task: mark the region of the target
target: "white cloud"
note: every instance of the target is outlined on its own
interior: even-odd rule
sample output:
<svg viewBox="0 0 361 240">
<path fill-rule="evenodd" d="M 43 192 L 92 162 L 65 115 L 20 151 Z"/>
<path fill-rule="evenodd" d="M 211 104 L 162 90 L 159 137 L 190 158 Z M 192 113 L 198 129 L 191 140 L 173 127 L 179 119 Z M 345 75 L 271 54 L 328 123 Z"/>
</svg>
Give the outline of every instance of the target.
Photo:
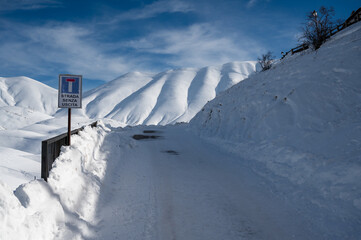
<svg viewBox="0 0 361 240">
<path fill-rule="evenodd" d="M 130 20 L 145 19 L 150 18 L 162 13 L 186 12 L 194 11 L 193 10 L 192 6 L 184 1 L 178 0 L 159 0 L 142 8 L 136 9 L 131 10 L 122 14 L 118 15 L 116 19 L 119 21 L 120 20 Z"/>
<path fill-rule="evenodd" d="M 262 1 L 270 2 L 272 0 L 249 0 L 247 4 L 247 8 L 251 8 L 257 4 L 258 3 Z"/>
<path fill-rule="evenodd" d="M 2 74 L 19 72 L 15 75 L 31 75 L 54 76 L 61 73 L 82 74 L 84 78 L 109 81 L 129 71 L 162 71 L 166 67 L 202 67 L 212 65 L 217 65 L 232 61 L 252 60 L 261 53 L 265 51 L 257 42 L 244 36 L 238 36 L 229 34 L 225 35 L 213 25 L 207 24 L 195 24 L 187 28 L 155 31 L 138 39 L 127 42 L 113 42 L 105 44 L 101 42 L 94 37 L 96 30 L 69 24 L 51 24 L 33 27 L 11 23 L 7 23 L 6 30 L 0 33 L 6 38 L 0 39 L 0 70 Z M 127 55 L 120 54 L 127 51 Z"/>
<path fill-rule="evenodd" d="M 58 74 L 64 71 L 64 73 L 83 74 L 85 78 L 94 79 L 110 80 L 127 71 L 133 64 L 129 61 L 126 62 L 122 57 L 116 57 L 107 55 L 101 45 L 96 42 L 91 42 L 91 32 L 83 28 L 70 25 L 47 26 L 41 27 L 26 27 L 13 25 L 13 32 L 18 32 L 16 37 L 9 32 L 5 33 L 12 41 L 0 42 L 0 62 L 4 63 L 9 66 L 15 67 L 21 72 L 26 74 L 29 70 L 37 71 L 37 74 L 46 75 L 51 75 Z"/>
<path fill-rule="evenodd" d="M 229 61 L 250 60 L 253 55 L 258 54 L 264 50 L 253 40 L 242 37 L 237 39 L 225 36 L 208 24 L 196 24 L 186 29 L 162 31 L 155 32 L 136 41 L 132 41 L 128 43 L 128 46 L 133 48 L 140 52 L 144 52 L 169 55 L 167 61 L 176 66 L 199 67 L 221 64 Z"/>
<path fill-rule="evenodd" d="M 247 4 L 248 9 L 249 8 L 254 6 L 257 1 L 258 0 L 249 0 Z"/>
<path fill-rule="evenodd" d="M 62 5 L 63 4 L 59 1 L 55 0 L 0 0 L 0 11 L 24 10 L 29 10 L 45 8 L 54 7 L 58 7 Z"/>
</svg>

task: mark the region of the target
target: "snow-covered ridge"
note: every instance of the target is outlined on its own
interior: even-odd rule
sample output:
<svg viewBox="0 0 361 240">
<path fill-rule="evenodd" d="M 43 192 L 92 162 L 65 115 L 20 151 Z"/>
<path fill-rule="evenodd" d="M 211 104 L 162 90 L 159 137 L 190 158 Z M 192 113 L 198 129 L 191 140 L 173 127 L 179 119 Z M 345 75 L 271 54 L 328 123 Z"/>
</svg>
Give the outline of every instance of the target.
<svg viewBox="0 0 361 240">
<path fill-rule="evenodd" d="M 335 35 L 316 52 L 309 51 L 286 58 L 270 70 L 254 75 L 229 89 L 209 103 L 190 122 L 192 128 L 205 138 L 214 138 L 217 142 L 226 141 L 229 149 L 240 154 L 245 158 L 262 165 L 265 169 L 262 174 L 271 172 L 279 177 L 287 178 L 293 183 L 314 191 L 320 195 L 320 201 L 316 203 L 322 205 L 323 198 L 334 201 L 344 201 L 349 207 L 347 214 L 356 221 L 361 214 L 361 77 L 361 23 L 358 23 Z M 335 211 L 339 204 L 335 202 Z"/>
<path fill-rule="evenodd" d="M 214 67 L 207 67 L 199 69 L 189 68 L 185 69 L 171 70 L 157 74 L 145 74 L 137 72 L 126 74 L 110 82 L 88 92 L 84 94 L 84 114 L 91 118 L 109 118 L 120 121 L 122 124 L 130 125 L 147 124 L 145 125 L 159 124 L 163 125 L 171 123 L 182 122 L 188 122 L 204 105 L 218 94 L 244 79 L 256 71 L 256 62 L 252 61 L 246 62 L 234 62 Z"/>
</svg>

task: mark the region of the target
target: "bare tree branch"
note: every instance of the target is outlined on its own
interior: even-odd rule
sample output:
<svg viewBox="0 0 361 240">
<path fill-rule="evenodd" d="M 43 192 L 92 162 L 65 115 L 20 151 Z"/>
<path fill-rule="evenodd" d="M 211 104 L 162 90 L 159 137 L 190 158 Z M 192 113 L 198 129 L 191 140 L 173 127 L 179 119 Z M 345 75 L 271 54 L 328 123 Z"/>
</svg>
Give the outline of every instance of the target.
<svg viewBox="0 0 361 240">
<path fill-rule="evenodd" d="M 326 40 L 330 31 L 335 27 L 335 23 L 333 20 L 335 13 L 333 7 L 328 8 L 321 6 L 318 12 L 314 11 L 307 14 L 306 19 L 307 22 L 303 28 L 303 33 L 299 41 L 303 44 L 311 45 L 314 49 L 318 49 Z"/>
</svg>

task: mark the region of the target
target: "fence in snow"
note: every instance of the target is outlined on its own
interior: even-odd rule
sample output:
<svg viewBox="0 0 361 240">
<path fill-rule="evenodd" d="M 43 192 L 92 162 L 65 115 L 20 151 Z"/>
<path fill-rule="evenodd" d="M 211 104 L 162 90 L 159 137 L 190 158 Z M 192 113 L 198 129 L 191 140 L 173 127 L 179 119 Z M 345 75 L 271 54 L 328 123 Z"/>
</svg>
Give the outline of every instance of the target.
<svg viewBox="0 0 361 240">
<path fill-rule="evenodd" d="M 49 173 L 56 158 L 59 156 L 60 152 L 62 146 L 64 146 L 68 145 L 68 137 L 67 139 L 68 134 L 64 133 L 55 137 L 42 141 L 41 165 L 41 178 L 43 178 L 46 182 L 49 175 Z M 71 131 L 71 135 L 77 134 L 82 130 L 84 129 L 84 125 L 83 127 Z M 96 127 L 97 126 L 97 122 L 95 122 L 89 125 L 92 127 Z"/>
<path fill-rule="evenodd" d="M 352 13 L 350 17 L 343 23 L 330 30 L 327 36 L 327 38 L 328 38 L 334 35 L 338 32 L 344 29 L 361 20 L 361 8 L 359 8 L 359 9 L 353 12 Z M 293 55 L 295 53 L 301 52 L 309 48 L 309 45 L 305 44 L 302 44 L 298 46 L 285 53 L 282 52 L 282 59 L 289 54 Z"/>
</svg>

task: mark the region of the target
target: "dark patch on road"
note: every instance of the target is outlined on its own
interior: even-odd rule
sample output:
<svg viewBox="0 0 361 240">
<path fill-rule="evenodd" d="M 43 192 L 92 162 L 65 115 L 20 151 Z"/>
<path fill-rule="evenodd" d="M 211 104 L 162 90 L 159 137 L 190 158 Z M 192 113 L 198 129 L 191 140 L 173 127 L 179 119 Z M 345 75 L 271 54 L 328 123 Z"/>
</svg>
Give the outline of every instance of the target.
<svg viewBox="0 0 361 240">
<path fill-rule="evenodd" d="M 167 153 L 171 155 L 179 155 L 179 152 L 172 150 L 165 150 L 167 151 L 163 151 L 161 152 Z"/>
<path fill-rule="evenodd" d="M 153 135 L 148 135 L 136 134 L 132 136 L 133 139 L 138 140 L 152 139 L 156 139 L 161 138 L 161 136 Z"/>
<path fill-rule="evenodd" d="M 149 133 L 160 133 L 160 131 L 152 130 L 145 130 L 142 132 L 146 134 Z"/>
</svg>

